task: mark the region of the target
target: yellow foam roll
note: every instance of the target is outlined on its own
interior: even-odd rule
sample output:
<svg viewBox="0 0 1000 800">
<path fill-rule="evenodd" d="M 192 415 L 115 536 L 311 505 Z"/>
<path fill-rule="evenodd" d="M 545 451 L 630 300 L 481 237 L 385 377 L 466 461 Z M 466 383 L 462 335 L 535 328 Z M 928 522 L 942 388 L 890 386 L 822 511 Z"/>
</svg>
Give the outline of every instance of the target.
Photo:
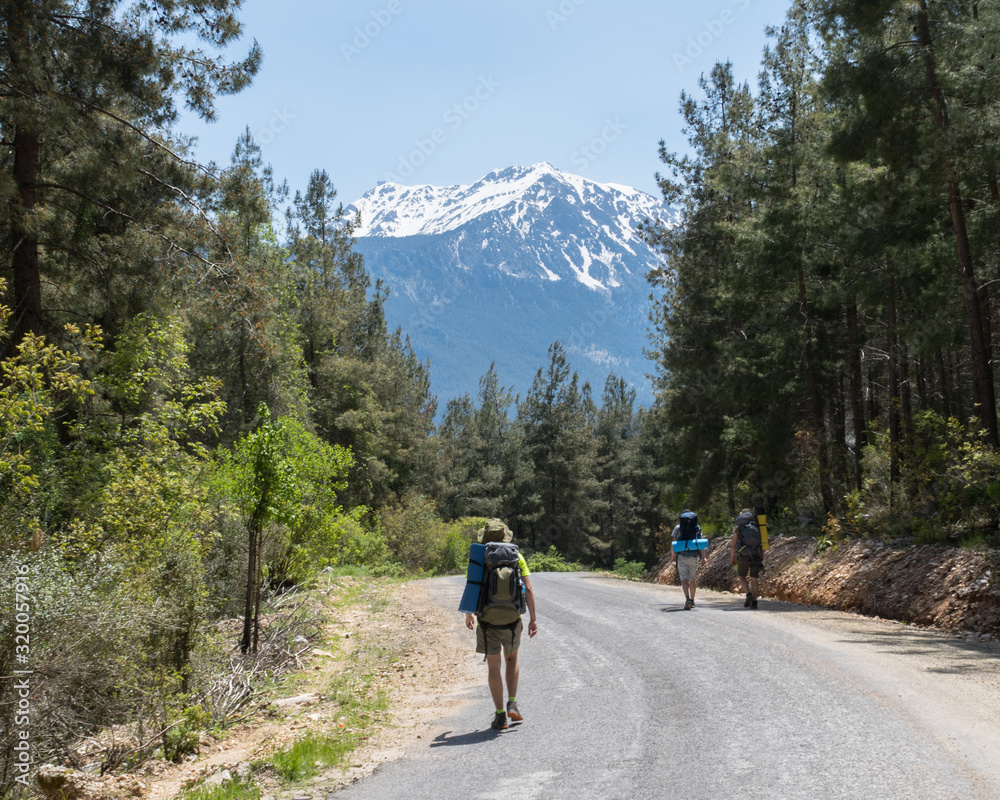
<svg viewBox="0 0 1000 800">
<path fill-rule="evenodd" d="M 761 542 L 763 550 L 767 550 L 769 546 L 768 539 L 768 532 L 766 519 L 766 515 L 760 513 L 757 517 L 758 525 L 761 535 Z"/>
</svg>

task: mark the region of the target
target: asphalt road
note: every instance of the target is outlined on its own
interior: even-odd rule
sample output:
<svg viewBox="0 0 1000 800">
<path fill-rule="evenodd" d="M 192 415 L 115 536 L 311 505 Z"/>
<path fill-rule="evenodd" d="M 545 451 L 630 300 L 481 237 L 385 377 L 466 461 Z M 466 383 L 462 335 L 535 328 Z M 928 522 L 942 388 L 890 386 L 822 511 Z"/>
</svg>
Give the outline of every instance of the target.
<svg viewBox="0 0 1000 800">
<path fill-rule="evenodd" d="M 540 628 L 537 638 L 522 641 L 519 703 L 526 720 L 499 733 L 487 729 L 491 705 L 485 679 L 455 714 L 443 720 L 444 732 L 339 793 L 337 798 L 468 800 L 643 800 L 647 798 L 808 800 L 1000 799 L 1000 660 L 996 646 L 845 614 L 762 600 L 758 611 L 742 608 L 742 597 L 700 591 L 696 608 L 684 612 L 679 588 L 625 582 L 584 574 L 533 574 Z M 435 593 L 443 607 L 456 608 L 464 579 L 443 578 Z"/>
</svg>

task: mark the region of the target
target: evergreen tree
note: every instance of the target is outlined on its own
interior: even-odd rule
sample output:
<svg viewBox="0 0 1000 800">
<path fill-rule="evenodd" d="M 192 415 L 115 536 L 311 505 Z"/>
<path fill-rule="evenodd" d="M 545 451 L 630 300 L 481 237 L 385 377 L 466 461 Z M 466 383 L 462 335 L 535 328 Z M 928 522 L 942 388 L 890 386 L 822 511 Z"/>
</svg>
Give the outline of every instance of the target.
<svg viewBox="0 0 1000 800">
<path fill-rule="evenodd" d="M 261 402 L 280 416 L 290 414 L 303 421 L 308 418 L 306 393 L 308 387 L 297 321 L 297 300 L 285 249 L 276 242 L 272 219 L 287 190 L 274 184 L 270 167 L 263 164 L 259 147 L 247 129 L 237 142 L 229 167 L 220 173 L 216 204 L 216 226 L 222 236 L 217 258 L 228 263 L 225 272 L 208 274 L 196 291 L 187 293 L 197 357 L 193 360 L 201 370 L 222 380 L 220 395 L 227 405 L 222 438 L 229 441 L 253 428 Z"/>
<path fill-rule="evenodd" d="M 476 513 L 470 495 L 480 493 L 475 476 L 477 472 L 477 458 L 482 448 L 474 423 L 474 408 L 468 393 L 448 401 L 443 419 L 436 432 L 441 474 L 441 483 L 436 492 L 439 511 L 447 521 Z"/>
<path fill-rule="evenodd" d="M 967 137 L 969 131 L 953 123 L 956 116 L 965 116 L 963 100 L 970 87 L 960 77 L 984 61 L 979 47 L 965 45 L 958 35 L 996 24 L 992 10 L 982 22 L 978 17 L 978 4 L 893 3 L 862 4 L 832 1 L 815 3 L 824 23 L 822 31 L 831 53 L 824 83 L 833 98 L 851 97 L 857 113 L 840 118 L 839 153 L 847 158 L 874 158 L 896 170 L 902 161 L 914 160 L 930 186 L 934 186 L 941 210 L 947 209 L 958 269 L 954 291 L 963 300 L 975 410 L 992 446 L 1000 446 L 994 381 L 983 304 L 983 291 L 976 274 L 975 237 L 970 232 L 966 200 L 971 191 L 968 175 L 983 172 L 983 163 Z M 976 105 L 996 107 L 996 92 L 975 99 Z M 967 41 L 974 42 L 980 37 L 970 36 Z M 974 81 L 981 93 L 983 84 Z"/>
<path fill-rule="evenodd" d="M 211 227 L 197 201 L 199 168 L 185 156 L 181 145 L 166 138 L 180 95 L 189 108 L 208 120 L 214 117 L 214 96 L 241 91 L 257 72 L 261 55 L 255 43 L 244 61 L 228 64 L 203 49 L 180 43 L 198 38 L 215 48 L 225 48 L 240 36 L 239 0 L 218 0 L 207 5 L 188 0 L 166 3 L 77 2 L 73 0 L 6 0 L 0 4 L 0 84 L 5 98 L 0 110 L 3 151 L 0 192 L 6 211 L 5 249 L 13 309 L 11 346 L 16 346 L 27 333 L 44 334 L 56 330 L 57 315 L 50 299 L 58 295 L 60 307 L 97 321 L 113 333 L 122 320 L 147 306 L 172 274 L 207 265 L 186 230 L 193 221 Z"/>
<path fill-rule="evenodd" d="M 782 471 L 790 429 L 787 397 L 787 349 L 782 344 L 783 328 L 775 326 L 775 316 L 783 313 L 780 297 L 781 278 L 767 274 L 768 269 L 746 245 L 765 165 L 754 101 L 747 85 L 735 85 L 730 64 L 717 64 L 708 78 L 702 78 L 703 102 L 682 94 L 681 106 L 694 156 L 680 158 L 666 151 L 661 142 L 661 156 L 673 175 L 658 178 L 666 202 L 682 205 L 683 222 L 675 227 L 660 226 L 646 231 L 650 242 L 662 248 L 668 265 L 650 275 L 652 283 L 665 291 L 650 314 L 655 328 L 652 351 L 658 370 L 654 387 L 668 423 L 662 459 L 675 495 L 670 503 L 704 505 L 722 481 L 731 504 L 735 502 L 736 485 L 745 481 L 754 493 L 770 504 L 776 500 L 763 490 L 770 477 Z"/>
<path fill-rule="evenodd" d="M 386 506 L 412 491 L 431 493 L 437 480 L 431 434 L 437 402 L 430 392 L 429 365 L 419 361 L 401 329 L 389 334 L 383 308 L 389 290 L 378 281 L 373 288 L 360 255 L 353 251 L 353 221 L 348 219 L 342 206 L 333 206 L 337 194 L 326 171 L 315 170 L 304 194 L 296 193 L 293 208 L 289 210 L 289 249 L 299 301 L 299 323 L 316 424 L 326 441 L 351 449 L 355 459 L 344 500 L 348 506 L 363 505 L 375 508 Z"/>
<path fill-rule="evenodd" d="M 571 559 L 584 559 L 600 548 L 600 541 L 594 538 L 597 531 L 594 511 L 598 488 L 594 473 L 596 453 L 592 427 L 593 408 L 588 384 L 578 386 L 578 377 L 569 367 L 562 344 L 556 341 L 549 348 L 549 365 L 537 372 L 530 390 L 518 410 L 518 421 L 523 431 L 523 451 L 531 466 L 530 493 L 524 500 L 518 522 L 528 527 L 532 547 L 542 549 L 553 543 Z"/>
<path fill-rule="evenodd" d="M 506 520 L 513 526 L 517 525 L 517 505 L 520 493 L 528 478 L 528 471 L 522 451 L 522 440 L 519 427 L 510 418 L 510 410 L 517 407 L 518 399 L 508 387 L 502 387 L 495 366 L 492 362 L 490 368 L 480 381 L 479 406 L 475 415 L 476 427 L 483 446 L 479 461 L 483 476 L 482 502 L 485 508 L 491 498 L 498 500 L 495 515 Z"/>
<path fill-rule="evenodd" d="M 618 558 L 646 561 L 649 556 L 649 537 L 640 514 L 640 432 L 635 407 L 636 392 L 622 379 L 612 374 L 607 377 L 594 431 L 597 443 L 596 458 L 596 473 L 600 491 L 600 501 L 597 507 L 598 537 L 607 547 L 609 566 Z"/>
<path fill-rule="evenodd" d="M 514 399 L 510 391 L 500 386 L 495 364 L 491 365 L 479 382 L 478 407 L 474 407 L 468 394 L 449 402 L 447 412 L 438 433 L 444 459 L 443 482 L 440 493 L 446 518 L 457 518 L 463 516 L 506 517 L 510 510 L 512 487 L 511 465 L 519 460 L 509 457 L 514 442 L 513 425 L 507 414 Z"/>
<path fill-rule="evenodd" d="M 840 514 L 865 527 L 876 517 L 907 533 L 925 525 L 911 511 L 918 502 L 927 514 L 941 514 L 951 485 L 940 468 L 927 471 L 954 430 L 936 414 L 963 414 L 965 394 L 972 395 L 977 421 L 961 458 L 969 475 L 992 457 L 975 437 L 993 445 L 996 420 L 989 361 L 996 318 L 990 287 L 975 276 L 987 252 L 1000 253 L 995 158 L 990 134 L 997 99 L 985 41 L 997 41 L 997 12 L 973 6 L 798 1 L 781 28 L 771 29 L 757 96 L 733 87 L 727 66 L 720 64 L 702 84 L 704 100 L 681 99 L 693 154 L 682 159 L 660 150 L 674 176 L 660 181 L 666 200 L 681 205 L 681 225 L 647 229 L 648 238 L 663 248 L 668 264 L 650 277 L 666 293 L 654 307 L 657 406 L 646 420 L 651 437 L 646 450 L 664 465 L 663 496 L 669 506 L 691 503 L 732 510 L 751 499 L 760 511 L 793 506 L 837 525 Z M 996 514 L 980 485 L 981 499 L 962 514 Z M 889 515 L 857 512 L 884 503 Z"/>
</svg>

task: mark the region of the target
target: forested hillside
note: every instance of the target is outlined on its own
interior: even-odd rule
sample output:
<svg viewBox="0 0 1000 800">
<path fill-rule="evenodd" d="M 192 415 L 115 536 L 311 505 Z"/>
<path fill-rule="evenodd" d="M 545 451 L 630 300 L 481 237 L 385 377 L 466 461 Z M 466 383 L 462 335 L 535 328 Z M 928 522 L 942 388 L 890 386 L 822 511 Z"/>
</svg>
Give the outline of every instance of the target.
<svg viewBox="0 0 1000 800">
<path fill-rule="evenodd" d="M 998 43 L 1000 16 L 993 5 L 976 3 L 796 2 L 764 55 L 757 88 L 734 83 L 730 64 L 718 64 L 681 103 L 692 152 L 680 156 L 661 147 L 663 196 L 685 208 L 681 227 L 648 231 L 664 247 L 666 266 L 653 279 L 671 292 L 655 311 L 658 404 L 669 476 L 677 494 L 718 510 L 753 504 L 784 519 L 808 518 L 827 525 L 828 533 L 912 534 L 929 541 L 975 531 L 995 533 L 1000 505 L 995 363 L 1000 329 L 1000 193 L 997 182 Z"/>
<path fill-rule="evenodd" d="M 215 97 L 239 91 L 252 80 L 261 59 L 255 44 L 239 50 L 238 1 L 209 3 L 0 3 L 0 54 L 5 331 L 0 398 L 0 552 L 3 580 L 0 795 L 19 777 L 15 738 L 29 720 L 33 761 L 65 758 L 82 738 L 123 723 L 172 757 L 180 752 L 177 740 L 155 735 L 199 708 L 216 652 L 257 650 L 262 596 L 285 582 L 302 581 L 328 565 L 354 564 L 398 571 L 393 535 L 392 509 L 407 492 L 429 492 L 435 474 L 429 377 L 401 333 L 388 331 L 381 310 L 387 289 L 371 284 L 351 245 L 351 224 L 341 214 L 331 179 L 320 169 L 294 195 L 273 179 L 249 133 L 236 142 L 228 165 L 194 163 L 174 122 L 181 104 L 210 119 Z M 214 620 L 242 617 L 242 633 L 227 642 L 209 638 Z M 30 704 L 10 676 L 30 668 Z M 109 769 L 130 753 L 106 753 Z"/>
<path fill-rule="evenodd" d="M 650 371 L 656 374 L 656 403 L 641 409 L 626 381 L 612 374 L 600 388 L 580 381 L 557 341 L 524 397 L 513 395 L 495 368 L 483 375 L 477 397 L 435 397 L 432 367 L 416 358 L 404 330 L 389 330 L 382 310 L 391 287 L 372 281 L 353 245 L 354 225 L 337 201 L 334 178 L 318 163 L 306 186 L 291 189 L 268 167 L 248 128 L 226 164 L 198 164 L 176 119 L 182 106 L 212 119 L 217 98 L 246 88 L 262 66 L 257 44 L 242 43 L 238 0 L 112 3 L 0 1 L 0 196 L 3 200 L 3 359 L 0 365 L 0 590 L 0 793 L 19 790 L 18 710 L 30 709 L 33 760 L 69 762 L 82 739 L 117 731 L 101 762 L 109 771 L 154 753 L 178 759 L 199 726 L 232 710 L 206 699 L 222 660 L 256 658 L 270 599 L 328 567 L 390 576 L 462 570 L 469 531 L 482 517 L 504 517 L 527 552 L 601 566 L 656 563 L 660 537 L 685 505 L 699 509 L 706 531 L 719 532 L 745 504 L 769 514 L 774 529 L 797 532 L 996 543 L 1000 498 L 995 356 L 1000 346 L 1000 63 L 1000 8 L 977 3 L 796 2 L 764 56 L 758 86 L 736 84 L 729 64 L 719 64 L 681 99 L 691 152 L 661 152 L 663 201 L 682 212 L 679 225 L 643 229 L 665 258 L 652 276 Z M 30 672 L 30 704 L 17 693 Z"/>
</svg>

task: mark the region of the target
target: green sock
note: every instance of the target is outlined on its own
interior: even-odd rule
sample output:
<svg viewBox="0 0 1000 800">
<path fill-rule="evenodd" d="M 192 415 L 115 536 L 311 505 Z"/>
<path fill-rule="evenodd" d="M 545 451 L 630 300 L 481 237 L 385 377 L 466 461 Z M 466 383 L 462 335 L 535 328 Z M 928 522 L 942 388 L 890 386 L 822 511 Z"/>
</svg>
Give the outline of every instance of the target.
<svg viewBox="0 0 1000 800">
<path fill-rule="evenodd" d="M 514 696 L 510 696 L 508 702 L 516 702 L 516 697 Z"/>
<path fill-rule="evenodd" d="M 505 710 L 503 709 L 497 709 L 496 712 L 497 715 L 500 715 L 505 714 Z"/>
</svg>

